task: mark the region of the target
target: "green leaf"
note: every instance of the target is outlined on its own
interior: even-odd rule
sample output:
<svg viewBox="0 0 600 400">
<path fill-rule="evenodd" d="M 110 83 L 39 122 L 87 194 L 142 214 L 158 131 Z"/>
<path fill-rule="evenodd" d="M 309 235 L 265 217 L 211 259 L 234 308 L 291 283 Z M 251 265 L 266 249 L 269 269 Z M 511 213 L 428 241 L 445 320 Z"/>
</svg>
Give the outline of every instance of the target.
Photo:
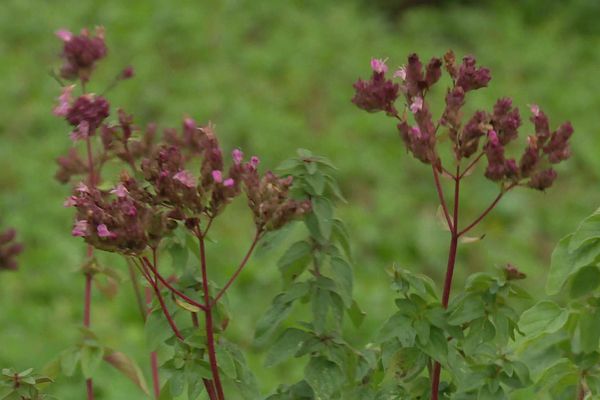
<svg viewBox="0 0 600 400">
<path fill-rule="evenodd" d="M 596 289 L 600 284 L 600 269 L 595 266 L 588 266 L 580 269 L 575 273 L 572 279 L 571 283 L 570 292 L 569 294 L 571 298 L 577 298 L 586 295 Z"/>
<path fill-rule="evenodd" d="M 346 308 L 350 308 L 352 305 L 353 277 L 352 268 L 346 260 L 340 257 L 331 257 L 330 263 L 333 276 L 332 277 L 339 289 L 336 291 L 342 299 Z"/>
<path fill-rule="evenodd" d="M 546 288 L 547 293 L 551 295 L 558 293 L 566 282 L 571 274 L 575 273 L 579 269 L 593 263 L 600 254 L 600 239 L 589 241 L 570 254 L 569 249 L 569 244 L 573 235 L 571 234 L 561 239 L 552 254 L 550 271 L 547 279 Z"/>
<path fill-rule="evenodd" d="M 258 322 L 257 322 L 254 339 L 257 345 L 260 345 L 267 341 L 277 329 L 280 323 L 288 316 L 291 311 L 292 302 L 296 298 L 292 298 L 286 301 L 286 293 L 288 296 L 291 290 L 290 291 L 280 294 L 275 298 L 272 305 Z"/>
<path fill-rule="evenodd" d="M 308 175 L 304 177 L 305 180 L 308 184 L 312 190 L 312 195 L 317 196 L 322 196 L 324 192 L 326 180 L 324 175 L 320 171 L 315 171 L 312 175 Z"/>
<path fill-rule="evenodd" d="M 600 307 L 596 307 L 593 312 L 584 312 L 580 314 L 578 324 L 578 329 L 580 337 L 581 349 L 583 352 L 588 353 L 599 350 L 598 349 L 600 338 Z"/>
<path fill-rule="evenodd" d="M 61 354 L 60 359 L 60 364 L 63 374 L 69 377 L 73 375 L 81 357 L 81 353 L 80 349 L 76 347 L 73 347 L 66 350 Z"/>
<path fill-rule="evenodd" d="M 305 378 L 307 382 L 314 391 L 317 397 L 317 398 L 328 399 L 340 389 L 344 381 L 344 376 L 343 372 L 337 364 L 328 360 L 323 357 L 312 357 L 305 369 Z"/>
<path fill-rule="evenodd" d="M 168 322 L 164 316 L 161 310 L 157 309 L 148 314 L 145 325 L 145 333 L 147 345 L 150 351 L 157 350 L 158 346 L 173 336 L 173 334 Z"/>
<path fill-rule="evenodd" d="M 481 296 L 477 294 L 471 294 L 466 296 L 459 302 L 457 306 L 453 308 L 448 319 L 448 323 L 455 325 L 461 325 L 479 318 L 485 315 L 485 305 Z"/>
<path fill-rule="evenodd" d="M 269 349 L 266 356 L 265 363 L 265 367 L 272 367 L 294 356 L 301 346 L 304 341 L 311 336 L 306 332 L 296 328 L 287 328 Z"/>
<path fill-rule="evenodd" d="M 311 259 L 312 246 L 305 240 L 293 243 L 278 261 L 277 265 L 285 281 L 288 282 L 295 280 L 307 267 Z"/>
<path fill-rule="evenodd" d="M 562 308 L 552 301 L 545 300 L 538 303 L 523 313 L 519 321 L 519 327 L 527 337 L 528 336 L 534 337 L 544 333 L 553 333 L 560 329 L 567 321 L 569 314 L 568 310 Z"/>
<path fill-rule="evenodd" d="M 84 377 L 91 378 L 93 374 L 103 359 L 104 353 L 104 348 L 97 346 L 84 346 L 81 350 L 81 366 Z"/>
<path fill-rule="evenodd" d="M 330 295 L 328 291 L 316 286 L 312 294 L 311 302 L 311 306 L 313 317 L 313 322 L 316 332 L 324 332 L 326 329 L 327 319 L 327 315 L 329 310 L 330 304 Z"/>
<path fill-rule="evenodd" d="M 333 222 L 333 207 L 330 201 L 326 198 L 321 197 L 317 197 L 312 199 L 313 211 L 318 223 L 319 230 L 324 239 L 328 240 L 331 234 Z"/>
<path fill-rule="evenodd" d="M 105 361 L 114 367 L 141 389 L 144 393 L 149 394 L 148 388 L 142 372 L 140 368 L 134 360 L 130 358 L 125 354 L 108 348 L 105 348 L 104 361 Z"/>
<path fill-rule="evenodd" d="M 594 239 L 600 239 L 600 207 L 590 216 L 583 220 L 583 221 L 573 235 L 571 240 L 569 244 L 569 251 L 573 252 L 587 242 Z"/>
<path fill-rule="evenodd" d="M 186 382 L 185 375 L 184 371 L 180 370 L 175 370 L 171 376 L 169 380 L 170 386 L 170 392 L 171 396 L 176 397 L 182 394 L 184 390 Z"/>
<path fill-rule="evenodd" d="M 400 312 L 398 312 L 391 316 L 385 323 L 381 329 L 377 337 L 377 342 L 384 342 L 394 338 L 398 338 L 404 347 L 413 347 L 417 333 L 412 326 L 410 319 Z"/>
<path fill-rule="evenodd" d="M 356 328 L 359 328 L 364 320 L 366 313 L 362 311 L 356 300 L 353 300 L 352 303 L 351 307 L 347 310 L 347 312 L 353 324 Z"/>
</svg>

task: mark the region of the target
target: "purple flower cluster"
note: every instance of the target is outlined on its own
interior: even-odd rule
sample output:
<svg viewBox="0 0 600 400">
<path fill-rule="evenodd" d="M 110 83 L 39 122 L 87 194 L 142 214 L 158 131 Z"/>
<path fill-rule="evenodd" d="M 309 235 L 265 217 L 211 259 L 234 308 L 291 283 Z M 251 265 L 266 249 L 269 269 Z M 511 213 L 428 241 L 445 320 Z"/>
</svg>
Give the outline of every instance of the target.
<svg viewBox="0 0 600 400">
<path fill-rule="evenodd" d="M 16 234 L 16 230 L 12 229 L 7 229 L 0 233 L 0 271 L 5 270 L 15 270 L 18 268 L 18 264 L 16 260 L 16 256 L 22 252 L 23 248 L 22 244 L 15 242 Z"/>
<path fill-rule="evenodd" d="M 106 56 L 107 52 L 104 36 L 104 28 L 97 27 L 93 36 L 87 29 L 83 29 L 79 35 L 75 35 L 69 31 L 65 30 L 59 30 L 56 34 L 63 42 L 63 50 L 61 56 L 63 59 L 63 64 L 60 70 L 61 77 L 71 80 L 79 79 L 83 82 L 88 82 L 97 62 Z"/>
<path fill-rule="evenodd" d="M 74 145 L 65 156 L 58 158 L 59 169 L 56 176 L 60 182 L 77 184 L 64 206 L 76 208 L 76 216 L 72 236 L 81 237 L 97 248 L 129 255 L 138 255 L 149 247 L 155 248 L 161 240 L 180 224 L 197 234 L 201 220 L 208 223 L 218 216 L 233 199 L 245 192 L 259 232 L 276 229 L 310 210 L 310 202 L 292 200 L 290 194 L 291 178 L 280 179 L 269 171 L 262 177 L 258 171 L 259 159 L 255 155 L 246 162 L 240 149 L 232 151 L 230 163 L 226 163 L 212 125 L 199 127 L 193 119 L 185 117 L 181 129 L 165 129 L 162 137 L 158 137 L 156 124 L 149 124 L 144 130 L 135 125 L 133 117 L 122 110 L 118 110 L 116 123 L 106 121 L 110 116 L 110 104 L 106 98 L 89 93 L 73 98 L 75 85 L 63 87 L 53 112 L 74 127 L 71 137 Z M 105 56 L 106 50 L 102 30 L 97 30 L 94 37 L 85 29 L 80 36 L 75 36 L 65 30 L 57 33 L 64 43 L 62 76 L 71 79 L 79 78 L 83 84 L 88 80 L 96 62 Z M 120 161 L 129 171 L 121 173 L 116 183 L 109 190 L 102 178 L 102 170 L 108 161 Z M 117 77 L 116 81 L 133 77 L 133 68 L 127 67 Z M 76 146 L 79 139 L 86 139 L 85 156 L 81 154 Z"/>
<path fill-rule="evenodd" d="M 505 158 L 505 146 L 518 137 L 521 120 L 518 108 L 514 107 L 510 98 L 500 98 L 490 112 L 478 110 L 464 123 L 462 112 L 467 93 L 487 86 L 491 79 L 490 69 L 478 66 L 473 56 L 464 57 L 461 64 L 457 65 L 454 54 L 448 51 L 441 60 L 434 57 L 424 66 L 416 53 L 408 57 L 407 64 L 395 71 L 389 80 L 386 76 L 388 68 L 384 61 L 375 58 L 371 63 L 373 74 L 369 81 L 358 80 L 354 86 L 356 93 L 352 100 L 358 107 L 370 112 L 383 111 L 400 121 L 397 125 L 400 135 L 408 150 L 414 157 L 427 164 L 441 165 L 437 144 L 440 128 L 446 129 L 452 145 L 456 162 L 476 155 L 486 157 L 488 162 L 485 175 L 490 180 L 509 185 L 525 185 L 542 191 L 551 186 L 557 174 L 551 165 L 566 160 L 570 155 L 569 140 L 573 132 L 571 124 L 567 122 L 563 124 L 554 132 L 550 131 L 548 119 L 538 106 L 531 106 L 532 115 L 531 120 L 535 127 L 535 135 L 529 137 L 527 147 L 519 161 Z M 446 91 L 444 111 L 439 119 L 433 119 L 426 97 L 430 88 L 438 82 L 444 67 L 453 83 Z M 400 114 L 394 104 L 400 94 L 404 95 L 404 111 Z M 399 83 L 394 83 L 393 79 L 397 79 Z"/>
</svg>

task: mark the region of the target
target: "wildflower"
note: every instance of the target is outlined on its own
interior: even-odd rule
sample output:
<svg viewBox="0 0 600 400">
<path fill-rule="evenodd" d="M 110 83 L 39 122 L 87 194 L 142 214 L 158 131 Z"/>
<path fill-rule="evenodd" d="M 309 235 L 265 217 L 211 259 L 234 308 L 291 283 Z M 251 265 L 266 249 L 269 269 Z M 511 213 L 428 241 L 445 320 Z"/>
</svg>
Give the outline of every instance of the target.
<svg viewBox="0 0 600 400">
<path fill-rule="evenodd" d="M 384 74 L 387 72 L 388 68 L 385 62 L 385 60 L 373 58 L 372 60 L 371 58 L 371 67 L 374 72 L 378 74 Z"/>
<path fill-rule="evenodd" d="M 18 264 L 16 260 L 16 256 L 20 254 L 23 250 L 23 244 L 15 242 L 16 235 L 16 231 L 11 228 L 0 233 L 0 270 L 15 270 L 18 268 Z"/>
<path fill-rule="evenodd" d="M 178 181 L 188 188 L 192 188 L 196 186 L 195 178 L 193 176 L 190 172 L 186 170 L 182 170 L 174 175 L 173 178 L 174 180 Z"/>
<path fill-rule="evenodd" d="M 68 85 L 63 88 L 61 94 L 58 98 L 58 104 L 53 110 L 54 115 L 64 117 L 67 115 L 70 105 L 72 98 L 72 93 L 75 86 L 73 85 Z"/>
<path fill-rule="evenodd" d="M 96 28 L 95 35 L 91 35 L 87 29 L 82 30 L 80 35 L 75 35 L 66 30 L 58 30 L 57 35 L 63 42 L 63 53 L 62 51 L 63 64 L 60 71 L 61 76 L 66 79 L 80 79 L 85 82 L 88 81 L 97 61 L 105 57 L 107 52 L 104 37 L 104 32 L 102 28 Z"/>
<path fill-rule="evenodd" d="M 214 170 L 213 172 L 212 170 L 212 177 L 215 183 L 222 183 L 223 179 L 222 176 L 222 172 L 218 170 Z"/>
<path fill-rule="evenodd" d="M 107 226 L 104 224 L 99 224 L 97 227 L 97 232 L 99 237 L 104 238 L 112 238 L 116 237 L 116 234 L 108 230 Z"/>
<path fill-rule="evenodd" d="M 223 183 L 224 186 L 227 187 L 233 187 L 235 183 L 234 179 L 230 178 L 227 178 Z"/>
<path fill-rule="evenodd" d="M 465 92 L 485 87 L 491 79 L 491 77 L 489 69 L 482 67 L 476 67 L 476 61 L 474 57 L 470 56 L 463 57 L 463 62 L 458 71 L 457 76 L 456 85 L 462 87 Z"/>
<path fill-rule="evenodd" d="M 411 102 L 410 108 L 411 112 L 415 114 L 423 109 L 423 100 L 422 98 L 417 96 L 417 97 L 414 98 L 412 104 Z"/>
<path fill-rule="evenodd" d="M 392 74 L 393 78 L 399 78 L 403 81 L 406 80 L 406 68 L 407 67 L 403 66 L 399 68 Z"/>
<path fill-rule="evenodd" d="M 242 162 L 243 158 L 243 154 L 241 150 L 237 149 L 236 149 L 232 151 L 232 158 L 234 162 L 235 165 L 239 165 Z"/>
<path fill-rule="evenodd" d="M 399 85 L 385 78 L 385 72 L 378 72 L 383 70 L 387 71 L 387 66 L 380 60 L 372 60 L 371 65 L 373 72 L 371 79 L 367 82 L 360 79 L 354 84 L 355 93 L 352 102 L 361 108 L 369 112 L 385 111 L 389 115 L 396 115 L 397 112 L 393 105 L 398 96 Z"/>
<path fill-rule="evenodd" d="M 108 101 L 104 97 L 91 94 L 84 94 L 76 99 L 68 110 L 66 117 L 67 121 L 73 126 L 79 127 L 80 124 L 85 121 L 87 124 L 89 131 L 93 132 L 100 126 L 104 119 L 108 117 L 110 113 L 110 106 Z"/>
<path fill-rule="evenodd" d="M 110 191 L 111 194 L 115 194 L 116 196 L 120 198 L 124 198 L 127 197 L 128 192 L 129 193 L 127 189 L 124 185 L 120 183 L 115 188 Z"/>
<path fill-rule="evenodd" d="M 79 220 L 77 221 L 76 221 L 72 230 L 71 235 L 77 237 L 84 237 L 88 235 L 88 224 L 87 220 Z"/>
</svg>

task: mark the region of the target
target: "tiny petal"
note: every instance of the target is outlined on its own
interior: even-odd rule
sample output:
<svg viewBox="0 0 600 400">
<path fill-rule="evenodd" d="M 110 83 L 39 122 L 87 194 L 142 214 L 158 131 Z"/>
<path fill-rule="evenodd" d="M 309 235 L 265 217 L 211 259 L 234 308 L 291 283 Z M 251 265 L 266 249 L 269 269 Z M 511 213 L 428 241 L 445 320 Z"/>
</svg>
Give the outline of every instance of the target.
<svg viewBox="0 0 600 400">
<path fill-rule="evenodd" d="M 224 186 L 226 187 L 230 187 L 234 186 L 235 182 L 234 179 L 230 178 L 227 178 L 223 183 Z"/>
<path fill-rule="evenodd" d="M 188 117 L 184 119 L 184 127 L 187 129 L 191 130 L 195 130 L 196 128 L 196 123 L 194 120 L 194 119 Z"/>
<path fill-rule="evenodd" d="M 191 173 L 190 172 L 186 170 L 182 170 L 173 176 L 173 179 L 178 181 L 187 187 L 191 188 L 195 187 L 195 179 Z"/>
<path fill-rule="evenodd" d="M 404 81 L 405 79 L 406 81 L 406 68 L 407 67 L 403 66 L 401 67 L 393 73 L 393 78 L 399 78 Z"/>
<path fill-rule="evenodd" d="M 221 183 L 223 181 L 222 176 L 222 172 L 218 170 L 213 170 L 212 173 L 213 180 L 217 183 Z"/>
<path fill-rule="evenodd" d="M 69 136 L 72 141 L 74 141 L 83 140 L 87 138 L 89 134 L 89 125 L 88 121 L 83 120 L 76 128 L 76 129 L 71 132 Z"/>
<path fill-rule="evenodd" d="M 97 232 L 99 237 L 104 238 L 112 238 L 116 237 L 116 234 L 108 230 L 107 226 L 104 224 L 99 224 L 97 227 Z"/>
<path fill-rule="evenodd" d="M 131 66 L 127 66 L 126 69 L 125 67 L 121 73 L 121 79 L 129 79 L 133 77 L 134 75 L 134 68 Z"/>
<path fill-rule="evenodd" d="M 54 115 L 63 117 L 67 115 L 70 107 L 71 98 L 74 87 L 74 85 L 64 86 L 63 90 L 58 98 L 58 104 L 53 110 Z"/>
<path fill-rule="evenodd" d="M 69 42 L 73 37 L 73 34 L 69 31 L 65 29 L 59 29 L 59 30 L 55 32 L 56 36 L 60 39 L 65 42 Z"/>
<path fill-rule="evenodd" d="M 66 198 L 63 204 L 64 207 L 71 207 L 76 206 L 77 202 L 77 198 L 74 196 L 70 196 Z"/>
<path fill-rule="evenodd" d="M 256 156 L 252 156 L 250 160 L 250 164 L 254 167 L 256 168 L 259 164 L 260 163 L 260 159 Z"/>
<path fill-rule="evenodd" d="M 85 183 L 81 182 L 80 182 L 76 188 L 76 191 L 79 192 L 85 193 L 89 193 L 89 189 L 87 185 Z"/>
<path fill-rule="evenodd" d="M 371 58 L 371 67 L 374 72 L 379 73 L 386 73 L 388 69 L 387 65 L 385 64 L 385 60 L 373 58 L 372 60 Z"/>
<path fill-rule="evenodd" d="M 72 236 L 79 237 L 83 237 L 87 236 L 88 232 L 87 233 L 88 228 L 88 224 L 86 220 L 80 220 L 76 221 L 72 230 Z"/>
<path fill-rule="evenodd" d="M 234 149 L 232 153 L 232 157 L 235 165 L 239 165 L 241 162 L 243 158 L 243 153 L 241 150 L 237 149 Z"/>
<path fill-rule="evenodd" d="M 530 107 L 530 109 L 532 113 L 535 117 L 539 117 L 540 113 L 540 107 L 536 104 L 531 104 Z"/>
<path fill-rule="evenodd" d="M 417 97 L 414 98 L 412 104 L 410 105 L 410 109 L 412 113 L 417 113 L 417 112 L 422 110 L 423 106 L 423 100 L 422 98 L 417 96 Z"/>
<path fill-rule="evenodd" d="M 492 145 L 496 146 L 499 145 L 499 140 L 496 131 L 492 130 L 491 129 L 488 133 L 488 139 Z"/>
<path fill-rule="evenodd" d="M 117 197 L 122 198 L 126 197 L 129 192 L 128 191 L 126 187 L 122 184 L 118 184 L 114 189 L 110 191 L 111 194 L 115 194 Z"/>
</svg>

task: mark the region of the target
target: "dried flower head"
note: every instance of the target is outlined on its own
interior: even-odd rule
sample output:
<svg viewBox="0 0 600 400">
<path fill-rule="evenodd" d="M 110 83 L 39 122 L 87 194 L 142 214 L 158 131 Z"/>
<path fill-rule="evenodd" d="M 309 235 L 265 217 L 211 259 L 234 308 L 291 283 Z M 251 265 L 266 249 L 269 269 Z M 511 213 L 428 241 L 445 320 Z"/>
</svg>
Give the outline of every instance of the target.
<svg viewBox="0 0 600 400">
<path fill-rule="evenodd" d="M 16 237 L 16 232 L 13 228 L 9 228 L 0 233 L 0 271 L 5 270 L 15 270 L 19 267 L 16 258 L 23 250 L 23 245 L 15 241 Z"/>
<path fill-rule="evenodd" d="M 63 64 L 60 70 L 60 74 L 63 78 L 72 80 L 79 79 L 84 82 L 87 82 L 98 61 L 105 57 L 107 53 L 107 49 L 104 38 L 104 29 L 100 27 L 96 27 L 95 34 L 91 34 L 88 29 L 83 29 L 79 35 L 75 35 L 66 30 L 62 29 L 56 32 L 59 39 L 63 41 L 63 50 L 61 56 L 63 59 Z"/>
</svg>

